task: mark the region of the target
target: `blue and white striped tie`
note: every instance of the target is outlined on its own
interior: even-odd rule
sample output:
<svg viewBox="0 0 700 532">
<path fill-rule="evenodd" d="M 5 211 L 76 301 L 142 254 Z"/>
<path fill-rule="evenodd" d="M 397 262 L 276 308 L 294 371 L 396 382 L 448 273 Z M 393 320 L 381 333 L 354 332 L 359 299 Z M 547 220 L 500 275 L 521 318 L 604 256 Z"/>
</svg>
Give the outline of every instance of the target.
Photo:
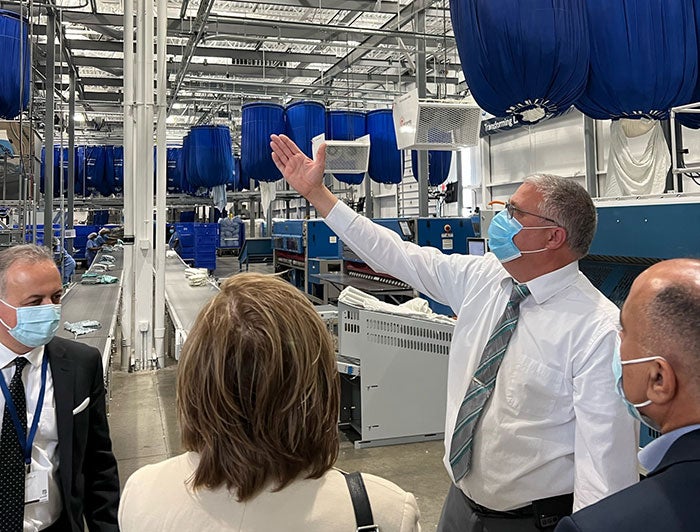
<svg viewBox="0 0 700 532">
<path fill-rule="evenodd" d="M 475 429 L 485 405 L 494 389 L 497 373 L 513 333 L 517 325 L 520 311 L 520 303 L 531 293 L 525 284 L 518 284 L 513 281 L 513 289 L 505 310 L 495 327 L 484 349 L 477 369 L 468 388 L 458 413 L 451 443 L 449 459 L 456 483 L 469 473 L 471 465 L 472 443 Z"/>
</svg>

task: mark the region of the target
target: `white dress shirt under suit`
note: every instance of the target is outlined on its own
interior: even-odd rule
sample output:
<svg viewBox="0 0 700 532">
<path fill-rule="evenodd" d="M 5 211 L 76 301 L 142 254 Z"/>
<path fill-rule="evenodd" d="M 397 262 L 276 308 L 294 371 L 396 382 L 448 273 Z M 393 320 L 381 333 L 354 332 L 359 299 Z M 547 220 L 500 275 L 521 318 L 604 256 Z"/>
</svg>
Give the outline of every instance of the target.
<svg viewBox="0 0 700 532">
<path fill-rule="evenodd" d="M 49 501 L 45 503 L 34 503 L 25 506 L 24 521 L 24 532 L 34 532 L 45 528 L 57 520 L 61 514 L 62 504 L 57 474 L 59 463 L 57 446 L 58 440 L 53 381 L 50 366 L 47 371 L 46 389 L 39 423 L 32 448 L 32 456 L 31 471 L 48 470 Z M 27 413 L 27 428 L 32 425 L 41 386 L 41 369 L 45 346 L 40 346 L 23 355 L 29 362 L 23 371 L 22 378 L 25 389 Z M 15 372 L 14 360 L 18 355 L 0 343 L 0 368 L 7 384 L 9 384 Z M 0 427 L 4 416 L 5 396 L 0 392 Z"/>
<path fill-rule="evenodd" d="M 573 492 L 575 511 L 638 481 L 635 424 L 615 390 L 611 363 L 614 344 L 617 340 L 618 309 L 591 284 L 574 263 L 526 283 L 532 295 L 521 303 L 519 321 L 502 363 L 491 398 L 482 415 L 474 439 L 471 472 L 457 484 L 470 499 L 493 510 L 504 511 L 528 505 L 531 501 Z M 445 432 L 445 466 L 452 477 L 448 458 L 456 417 L 487 340 L 505 308 L 512 286 L 509 275 L 492 253 L 484 256 L 444 255 L 437 250 L 404 242 L 396 233 L 375 224 L 338 201 L 325 220 L 331 229 L 373 269 L 395 276 L 439 302 L 449 305 L 458 316 L 450 349 Z"/>
</svg>

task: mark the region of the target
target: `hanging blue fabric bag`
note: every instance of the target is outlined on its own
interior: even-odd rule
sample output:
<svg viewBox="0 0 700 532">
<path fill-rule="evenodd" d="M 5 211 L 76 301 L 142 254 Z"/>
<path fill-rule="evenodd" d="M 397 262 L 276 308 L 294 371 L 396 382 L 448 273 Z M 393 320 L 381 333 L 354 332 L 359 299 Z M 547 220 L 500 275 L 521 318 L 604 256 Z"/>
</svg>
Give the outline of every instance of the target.
<svg viewBox="0 0 700 532">
<path fill-rule="evenodd" d="M 14 119 L 24 110 L 28 108 L 29 98 L 31 89 L 30 84 L 31 67 L 30 62 L 30 46 L 28 36 L 28 26 L 26 20 L 21 19 L 17 14 L 4 10 L 0 10 L 0 50 L 2 50 L 2 68 L 0 68 L 0 119 Z"/>
<path fill-rule="evenodd" d="M 182 149 L 181 147 L 167 147 L 167 193 L 180 193 L 181 172 L 181 168 L 179 164 L 179 160 Z"/>
<path fill-rule="evenodd" d="M 316 136 L 325 133 L 325 106 L 321 103 L 313 101 L 300 101 L 288 105 L 285 109 L 286 135 L 300 148 L 305 155 L 312 158 L 312 139 Z"/>
<path fill-rule="evenodd" d="M 533 123 L 566 111 L 582 94 L 586 84 L 589 58 L 588 25 L 584 6 L 585 0 L 480 0 L 450 0 L 451 18 L 458 50 L 468 86 L 477 103 L 487 112 L 499 117 L 517 115 L 524 123 Z"/>
<path fill-rule="evenodd" d="M 369 111 L 366 116 L 367 132 L 371 140 L 368 174 L 371 179 L 378 183 L 391 184 L 397 184 L 401 182 L 403 177 L 403 153 L 397 146 L 392 110 L 388 109 Z"/>
<path fill-rule="evenodd" d="M 196 188 L 190 184 L 188 177 L 188 162 L 191 148 L 190 135 L 189 132 L 183 139 L 183 147 L 179 158 L 180 178 L 180 189 L 186 194 L 192 195 L 196 192 Z"/>
<path fill-rule="evenodd" d="M 123 192 L 124 180 L 124 146 L 113 146 L 113 192 L 118 194 Z"/>
<path fill-rule="evenodd" d="M 367 134 L 366 116 L 364 112 L 359 111 L 341 110 L 330 110 L 326 112 L 326 140 L 352 141 Z M 349 184 L 355 185 L 359 184 L 364 180 L 364 173 L 350 174 L 343 174 L 333 173 L 334 177 L 340 181 Z"/>
<path fill-rule="evenodd" d="M 254 180 L 266 182 L 272 182 L 282 179 L 282 175 L 274 164 L 271 156 L 272 152 L 270 146 L 270 134 L 283 134 L 286 130 L 284 115 L 284 108 L 280 105 L 267 103 L 255 102 L 243 105 L 242 110 L 241 141 L 241 169 L 244 177 L 247 181 Z"/>
<path fill-rule="evenodd" d="M 191 187 L 201 187 L 210 188 L 215 186 L 224 185 L 229 181 L 233 171 L 233 158 L 231 148 L 231 138 L 230 129 L 226 126 L 208 126 L 192 126 L 189 135 L 189 151 L 187 161 L 187 179 Z"/>
<path fill-rule="evenodd" d="M 448 178 L 452 160 L 452 151 L 428 151 L 428 181 L 431 186 L 437 186 L 443 183 Z M 411 154 L 412 171 L 414 177 L 418 182 L 418 152 L 412 149 Z"/>
<path fill-rule="evenodd" d="M 698 49 L 698 60 L 699 64 L 698 77 L 690 102 L 695 103 L 700 102 L 700 0 L 694 0 L 695 10 L 695 15 Z M 700 114 L 679 113 L 675 115 L 678 122 L 687 127 L 694 129 L 700 129 Z"/>
<path fill-rule="evenodd" d="M 245 180 L 242 174 L 241 163 L 241 158 L 238 156 L 234 156 L 234 164 L 233 166 L 234 170 L 231 183 L 227 189 L 233 191 L 237 191 L 239 192 L 245 189 L 250 189 L 250 184 L 249 180 Z"/>
<path fill-rule="evenodd" d="M 89 184 L 89 186 L 104 196 L 108 196 L 111 192 L 106 182 L 105 177 L 106 151 L 104 146 L 88 146 L 86 149 L 86 180 Z"/>
<path fill-rule="evenodd" d="M 115 193 L 115 165 L 114 161 L 115 155 L 114 151 L 115 147 L 112 145 L 104 146 L 105 160 L 104 183 L 104 187 L 101 193 L 106 196 L 108 196 Z"/>
<path fill-rule="evenodd" d="M 54 146 L 53 173 L 53 197 L 59 197 L 61 193 L 61 178 L 63 178 L 63 190 L 65 195 L 67 189 L 68 148 L 63 148 L 63 169 L 61 166 L 61 148 L 58 146 Z M 40 179 L 40 192 L 45 195 L 46 156 L 45 147 L 42 147 L 41 156 Z"/>
<path fill-rule="evenodd" d="M 91 192 L 87 189 L 85 177 L 85 146 L 75 146 L 75 179 L 74 190 L 75 194 L 82 196 L 89 196 Z"/>
<path fill-rule="evenodd" d="M 575 105 L 580 111 L 594 119 L 638 118 L 666 119 L 671 107 L 689 103 L 697 81 L 698 59 L 697 31 L 692 0 L 661 1 L 637 0 L 586 0 L 588 19 L 596 23 L 589 25 L 591 52 L 589 80 L 585 92 Z"/>
</svg>

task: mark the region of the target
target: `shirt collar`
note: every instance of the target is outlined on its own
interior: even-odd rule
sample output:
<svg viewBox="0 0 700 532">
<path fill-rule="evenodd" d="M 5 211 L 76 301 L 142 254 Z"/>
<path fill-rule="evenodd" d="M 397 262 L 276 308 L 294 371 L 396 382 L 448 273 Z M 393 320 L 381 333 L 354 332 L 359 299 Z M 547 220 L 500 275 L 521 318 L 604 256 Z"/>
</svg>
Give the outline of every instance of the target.
<svg viewBox="0 0 700 532">
<path fill-rule="evenodd" d="M 565 266 L 554 271 L 540 276 L 525 283 L 536 303 L 541 304 L 561 291 L 570 286 L 575 282 L 579 274 L 578 261 L 573 261 Z M 506 285 L 512 278 L 507 276 L 501 281 L 502 285 Z"/>
<path fill-rule="evenodd" d="M 671 446 L 682 436 L 695 430 L 700 429 L 700 423 L 676 429 L 667 433 L 663 434 L 646 445 L 638 454 L 638 458 L 641 465 L 649 472 L 657 468 Z"/>
<path fill-rule="evenodd" d="M 13 363 L 17 356 L 24 356 L 32 366 L 39 367 L 43 359 L 44 350 L 44 346 L 37 347 L 28 352 L 23 355 L 19 355 L 0 342 L 0 369 L 3 369 Z"/>
</svg>

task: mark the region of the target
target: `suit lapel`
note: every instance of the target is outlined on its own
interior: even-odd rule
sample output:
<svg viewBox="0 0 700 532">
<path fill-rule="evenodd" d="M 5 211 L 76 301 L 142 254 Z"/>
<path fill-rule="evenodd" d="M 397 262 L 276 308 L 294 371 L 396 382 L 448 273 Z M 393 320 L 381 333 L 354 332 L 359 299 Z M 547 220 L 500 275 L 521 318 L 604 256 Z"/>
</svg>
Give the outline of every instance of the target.
<svg viewBox="0 0 700 532">
<path fill-rule="evenodd" d="M 67 503 L 67 496 L 71 493 L 72 463 L 73 433 L 73 416 L 72 412 L 74 392 L 74 366 L 72 361 L 68 359 L 62 346 L 53 339 L 45 348 L 45 355 L 48 356 L 53 381 L 57 423 L 59 458 L 60 462 L 59 469 L 64 503 Z"/>
</svg>

